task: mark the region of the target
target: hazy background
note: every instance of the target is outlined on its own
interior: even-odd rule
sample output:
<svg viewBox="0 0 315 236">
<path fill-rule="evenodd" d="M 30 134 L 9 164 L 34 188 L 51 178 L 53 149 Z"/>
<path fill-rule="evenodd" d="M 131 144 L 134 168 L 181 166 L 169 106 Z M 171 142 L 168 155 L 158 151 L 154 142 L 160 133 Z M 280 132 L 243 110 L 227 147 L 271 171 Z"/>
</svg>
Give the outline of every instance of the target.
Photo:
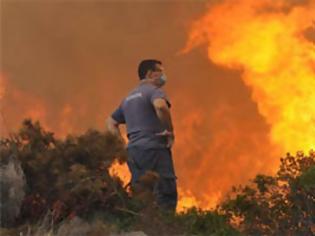
<svg viewBox="0 0 315 236">
<path fill-rule="evenodd" d="M 2 133 L 12 132 L 17 129 L 23 118 L 30 117 L 40 120 L 46 127 L 62 136 L 68 133 L 80 133 L 91 127 L 104 130 L 105 118 L 112 112 L 129 90 L 138 85 L 137 67 L 140 60 L 150 58 L 160 59 L 163 63 L 169 80 L 165 88 L 171 100 L 176 136 L 174 156 L 179 185 L 182 191 L 189 192 L 205 205 L 217 200 L 232 185 L 242 183 L 259 172 L 268 172 L 273 170 L 277 161 L 270 153 L 271 148 L 268 139 L 269 128 L 262 117 L 258 114 L 256 105 L 251 99 L 250 91 L 239 78 L 240 72 L 218 67 L 209 62 L 206 49 L 201 47 L 186 54 L 179 53 L 186 43 L 191 23 L 206 11 L 207 1 L 130 1 L 95 1 L 1 0 L 1 75 L 3 94 L 1 99 Z"/>
</svg>

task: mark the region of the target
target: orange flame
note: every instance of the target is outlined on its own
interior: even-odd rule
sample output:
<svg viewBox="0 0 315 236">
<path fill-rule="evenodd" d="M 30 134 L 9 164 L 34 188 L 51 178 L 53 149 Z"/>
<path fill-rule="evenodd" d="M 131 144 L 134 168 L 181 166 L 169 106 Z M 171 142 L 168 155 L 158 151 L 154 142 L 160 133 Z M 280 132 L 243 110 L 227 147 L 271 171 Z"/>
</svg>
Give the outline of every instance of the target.
<svg viewBox="0 0 315 236">
<path fill-rule="evenodd" d="M 182 212 L 194 206 L 197 207 L 201 207 L 201 204 L 196 198 L 190 191 L 183 190 L 182 188 L 178 188 L 179 198 L 177 209 L 178 212 Z M 124 187 L 125 186 L 130 182 L 131 176 L 130 172 L 126 164 L 121 164 L 117 161 L 115 161 L 111 166 L 109 169 L 109 172 L 111 176 L 116 176 L 120 178 L 123 183 Z"/>
<path fill-rule="evenodd" d="M 315 17 L 315 1 L 303 1 L 304 5 L 300 4 L 295 5 L 293 1 L 280 0 L 276 1 L 270 0 L 259 1 L 253 0 L 229 0 L 219 4 L 210 6 L 205 16 L 195 22 L 190 33 L 190 37 L 184 52 L 186 52 L 203 43 L 207 44 L 209 60 L 217 64 L 242 70 L 242 78 L 246 85 L 252 89 L 252 99 L 257 103 L 259 111 L 271 127 L 270 140 L 280 148 L 281 152 L 295 152 L 299 150 L 307 151 L 315 148 L 315 72 L 314 68 L 315 56 L 315 45 L 305 37 L 305 30 L 311 28 Z"/>
<path fill-rule="evenodd" d="M 40 121 L 42 126 L 49 130 L 53 131 L 60 137 L 64 137 L 71 133 L 73 134 L 76 129 L 74 128 L 73 119 L 80 112 L 85 112 L 80 109 L 74 111 L 73 106 L 67 103 L 63 105 L 63 106 L 58 113 L 51 114 L 50 108 L 43 98 L 37 96 L 24 91 L 15 87 L 8 77 L 0 73 L 0 110 L 1 114 L 0 119 L 0 135 L 5 136 L 14 131 L 23 119 L 29 118 L 35 121 Z M 56 125 L 52 125 L 52 120 L 58 121 Z M 15 106 L 10 105 L 15 103 Z"/>
<path fill-rule="evenodd" d="M 111 166 L 109 169 L 109 172 L 111 176 L 116 176 L 120 178 L 123 183 L 124 186 L 128 184 L 130 180 L 131 176 L 130 172 L 129 171 L 128 166 L 125 164 L 121 164 L 117 161 L 115 161 Z"/>
</svg>

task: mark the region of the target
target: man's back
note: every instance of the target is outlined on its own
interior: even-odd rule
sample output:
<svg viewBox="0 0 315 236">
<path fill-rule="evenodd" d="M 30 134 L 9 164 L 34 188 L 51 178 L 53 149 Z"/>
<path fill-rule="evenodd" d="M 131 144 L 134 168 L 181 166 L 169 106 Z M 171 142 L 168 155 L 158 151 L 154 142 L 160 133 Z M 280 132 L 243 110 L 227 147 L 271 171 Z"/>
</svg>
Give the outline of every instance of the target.
<svg viewBox="0 0 315 236">
<path fill-rule="evenodd" d="M 128 147 L 136 146 L 140 146 L 148 148 L 165 148 L 167 141 L 165 137 L 158 136 L 155 134 L 161 132 L 165 129 L 162 125 L 157 115 L 153 105 L 153 100 L 157 98 L 162 98 L 166 100 L 169 107 L 170 107 L 170 102 L 163 90 L 149 83 L 141 83 L 138 87 L 131 91 L 128 95 L 122 102 L 117 110 L 113 114 L 114 119 L 121 121 L 126 123 L 129 142 Z"/>
</svg>

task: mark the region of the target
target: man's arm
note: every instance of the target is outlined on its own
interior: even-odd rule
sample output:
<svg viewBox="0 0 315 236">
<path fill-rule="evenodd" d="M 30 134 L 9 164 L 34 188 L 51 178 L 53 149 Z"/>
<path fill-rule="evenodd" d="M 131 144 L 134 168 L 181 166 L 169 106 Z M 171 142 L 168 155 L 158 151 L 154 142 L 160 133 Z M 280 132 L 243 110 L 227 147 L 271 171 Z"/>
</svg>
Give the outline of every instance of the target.
<svg viewBox="0 0 315 236">
<path fill-rule="evenodd" d="M 125 122 L 125 118 L 123 110 L 120 104 L 117 109 L 109 116 L 106 122 L 106 125 L 109 132 L 116 136 L 124 143 L 126 143 L 125 142 L 121 134 L 119 127 L 120 124 L 124 124 Z"/>
<path fill-rule="evenodd" d="M 161 98 L 156 98 L 155 100 L 154 98 L 153 105 L 154 107 L 157 115 L 165 129 L 163 132 L 156 134 L 159 136 L 166 136 L 168 141 L 167 142 L 167 147 L 170 148 L 173 146 L 175 138 L 174 133 L 173 126 L 172 122 L 171 115 L 169 108 L 165 99 Z"/>
<path fill-rule="evenodd" d="M 173 126 L 170 112 L 169 108 L 165 99 L 161 98 L 158 98 L 154 99 L 153 103 L 156 113 L 162 124 L 168 131 L 173 132 Z"/>
<path fill-rule="evenodd" d="M 111 133 L 116 136 L 124 143 L 125 143 L 125 142 L 122 136 L 120 131 L 119 126 L 120 123 L 119 123 L 110 116 L 109 116 L 106 121 L 107 130 Z"/>
</svg>

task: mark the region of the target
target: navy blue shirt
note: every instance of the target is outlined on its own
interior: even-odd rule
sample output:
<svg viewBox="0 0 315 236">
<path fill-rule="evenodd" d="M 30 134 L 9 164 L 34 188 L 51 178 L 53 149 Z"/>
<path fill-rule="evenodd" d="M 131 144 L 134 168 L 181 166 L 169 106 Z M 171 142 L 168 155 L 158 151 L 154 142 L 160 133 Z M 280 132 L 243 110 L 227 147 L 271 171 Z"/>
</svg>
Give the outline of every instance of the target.
<svg viewBox="0 0 315 236">
<path fill-rule="evenodd" d="M 156 135 L 156 133 L 161 132 L 166 129 L 161 123 L 158 117 L 154 108 L 153 103 L 154 99 L 159 98 L 165 99 L 169 107 L 171 107 L 170 102 L 166 94 L 162 89 L 155 86 L 149 83 L 143 83 L 129 93 L 127 97 L 123 99 L 123 100 L 119 106 L 112 114 L 112 118 L 119 123 L 125 123 L 127 128 L 127 135 L 129 140 L 128 147 L 137 146 L 141 146 L 147 148 L 166 148 L 167 141 L 165 137 L 161 137 Z"/>
</svg>

